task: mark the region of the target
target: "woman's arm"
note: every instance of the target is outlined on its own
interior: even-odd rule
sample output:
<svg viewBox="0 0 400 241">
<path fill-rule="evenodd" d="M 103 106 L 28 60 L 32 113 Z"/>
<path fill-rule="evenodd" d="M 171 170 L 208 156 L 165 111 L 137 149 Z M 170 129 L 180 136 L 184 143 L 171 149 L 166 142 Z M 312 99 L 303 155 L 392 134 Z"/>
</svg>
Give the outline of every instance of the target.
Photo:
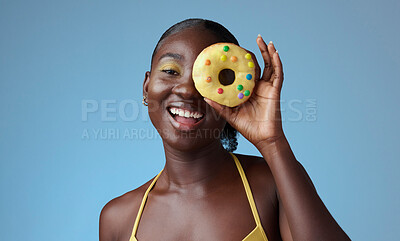
<svg viewBox="0 0 400 241">
<path fill-rule="evenodd" d="M 349 238 L 331 215 L 317 193 L 308 175 L 302 166 L 296 159 L 292 151 L 286 138 L 282 136 L 283 137 L 271 142 L 267 141 L 259 143 L 257 147 L 267 162 L 273 175 L 279 194 L 280 211 L 285 213 L 280 215 L 280 219 L 286 219 L 289 230 L 285 227 L 281 227 L 282 236 L 286 241 L 286 237 L 293 237 L 293 240 L 305 240 L 309 241 L 318 240 L 350 240 Z"/>
<path fill-rule="evenodd" d="M 141 190 L 142 186 L 132 191 L 127 193 L 108 202 L 103 208 L 100 215 L 99 226 L 99 241 L 116 241 L 130 239 L 128 238 L 131 233 L 134 220 L 134 213 L 138 210 L 140 203 L 140 196 L 136 194 L 137 190 Z"/>
<path fill-rule="evenodd" d="M 114 221 L 118 220 L 116 216 L 117 216 L 114 210 L 113 205 L 113 201 L 111 201 L 106 205 L 104 206 L 101 212 L 99 220 L 99 241 L 116 241 L 117 239 L 117 230 L 116 223 L 118 223 Z"/>
<path fill-rule="evenodd" d="M 280 206 L 280 227 L 284 240 L 324 241 L 329 240 L 350 240 L 333 218 L 319 197 L 310 179 L 302 166 L 296 159 L 283 132 L 281 119 L 280 102 L 280 93 L 283 81 L 283 73 L 281 60 L 272 42 L 267 45 L 260 36 L 257 36 L 257 43 L 264 61 L 264 69 L 261 77 L 258 62 L 256 76 L 258 80 L 249 100 L 240 106 L 233 108 L 226 107 L 207 99 L 204 100 L 209 104 L 219 113 L 237 130 L 247 139 L 256 146 L 268 164 L 276 182 Z"/>
</svg>

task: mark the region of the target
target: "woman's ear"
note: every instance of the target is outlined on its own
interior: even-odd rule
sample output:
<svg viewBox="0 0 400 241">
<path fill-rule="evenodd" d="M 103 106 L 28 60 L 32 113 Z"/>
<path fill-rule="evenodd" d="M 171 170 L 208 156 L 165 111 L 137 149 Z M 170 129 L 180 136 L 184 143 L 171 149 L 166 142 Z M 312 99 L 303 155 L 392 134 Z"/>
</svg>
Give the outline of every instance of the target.
<svg viewBox="0 0 400 241">
<path fill-rule="evenodd" d="M 148 89 L 149 82 L 150 78 L 150 73 L 151 75 L 150 71 L 146 71 L 144 80 L 143 85 L 143 96 L 147 97 Z"/>
</svg>

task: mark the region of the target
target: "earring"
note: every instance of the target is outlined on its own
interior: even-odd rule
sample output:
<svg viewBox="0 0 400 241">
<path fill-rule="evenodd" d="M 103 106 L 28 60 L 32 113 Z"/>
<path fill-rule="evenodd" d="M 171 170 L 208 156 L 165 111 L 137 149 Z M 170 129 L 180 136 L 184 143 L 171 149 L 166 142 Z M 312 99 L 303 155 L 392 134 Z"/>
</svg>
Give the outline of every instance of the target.
<svg viewBox="0 0 400 241">
<path fill-rule="evenodd" d="M 144 106 L 148 106 L 147 97 L 148 96 L 143 96 L 142 103 Z"/>
</svg>

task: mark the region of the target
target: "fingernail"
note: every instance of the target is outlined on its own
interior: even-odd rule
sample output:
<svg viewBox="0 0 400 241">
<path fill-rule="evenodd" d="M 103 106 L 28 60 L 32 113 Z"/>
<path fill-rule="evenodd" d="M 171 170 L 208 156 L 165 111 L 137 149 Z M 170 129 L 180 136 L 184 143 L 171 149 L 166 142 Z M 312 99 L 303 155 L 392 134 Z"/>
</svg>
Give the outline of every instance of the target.
<svg viewBox="0 0 400 241">
<path fill-rule="evenodd" d="M 278 50 L 276 50 L 276 53 L 278 53 Z"/>
<path fill-rule="evenodd" d="M 259 33 L 257 37 L 260 37 L 261 39 L 261 35 Z"/>
<path fill-rule="evenodd" d="M 273 44 L 272 40 L 271 42 L 270 40 L 269 44 Z"/>
</svg>

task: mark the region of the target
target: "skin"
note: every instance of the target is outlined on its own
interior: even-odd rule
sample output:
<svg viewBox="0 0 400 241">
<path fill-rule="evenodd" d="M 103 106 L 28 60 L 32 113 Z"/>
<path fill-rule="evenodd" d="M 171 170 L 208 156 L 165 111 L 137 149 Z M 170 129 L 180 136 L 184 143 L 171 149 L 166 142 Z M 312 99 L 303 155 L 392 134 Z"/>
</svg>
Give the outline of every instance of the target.
<svg viewBox="0 0 400 241">
<path fill-rule="evenodd" d="M 337 240 L 350 240 L 333 218 L 319 197 L 307 173 L 295 157 L 283 132 L 280 116 L 280 95 L 283 79 L 282 65 L 279 56 L 272 43 L 266 45 L 261 36 L 256 39 L 265 64 L 262 75 L 257 63 L 257 83 L 253 94 L 247 102 L 235 108 L 224 107 L 210 100 L 204 99 L 195 89 L 191 75 L 194 61 L 198 54 L 206 47 L 221 41 L 209 31 L 199 26 L 183 30 L 166 38 L 162 43 L 153 60 L 151 72 L 146 72 L 143 88 L 144 95 L 148 97 L 150 118 L 162 137 L 166 160 L 164 170 L 149 195 L 141 218 L 136 237 L 139 241 L 150 240 L 213 240 L 224 241 L 241 240 L 249 234 L 256 226 L 239 173 L 230 155 L 222 146 L 219 139 L 210 135 L 206 135 L 207 131 L 221 131 L 227 121 L 247 139 L 257 147 L 263 157 L 257 157 L 237 154 L 250 185 L 257 207 L 261 222 L 269 240 Z M 100 216 L 100 241 L 110 241 L 129 240 L 137 213 L 144 193 L 152 180 L 136 189 L 110 201 L 103 209 Z M 169 106 L 176 106 L 203 113 L 203 119 L 196 125 L 182 125 L 175 122 L 168 111 Z M 194 137 L 189 134 L 202 133 Z"/>
</svg>

